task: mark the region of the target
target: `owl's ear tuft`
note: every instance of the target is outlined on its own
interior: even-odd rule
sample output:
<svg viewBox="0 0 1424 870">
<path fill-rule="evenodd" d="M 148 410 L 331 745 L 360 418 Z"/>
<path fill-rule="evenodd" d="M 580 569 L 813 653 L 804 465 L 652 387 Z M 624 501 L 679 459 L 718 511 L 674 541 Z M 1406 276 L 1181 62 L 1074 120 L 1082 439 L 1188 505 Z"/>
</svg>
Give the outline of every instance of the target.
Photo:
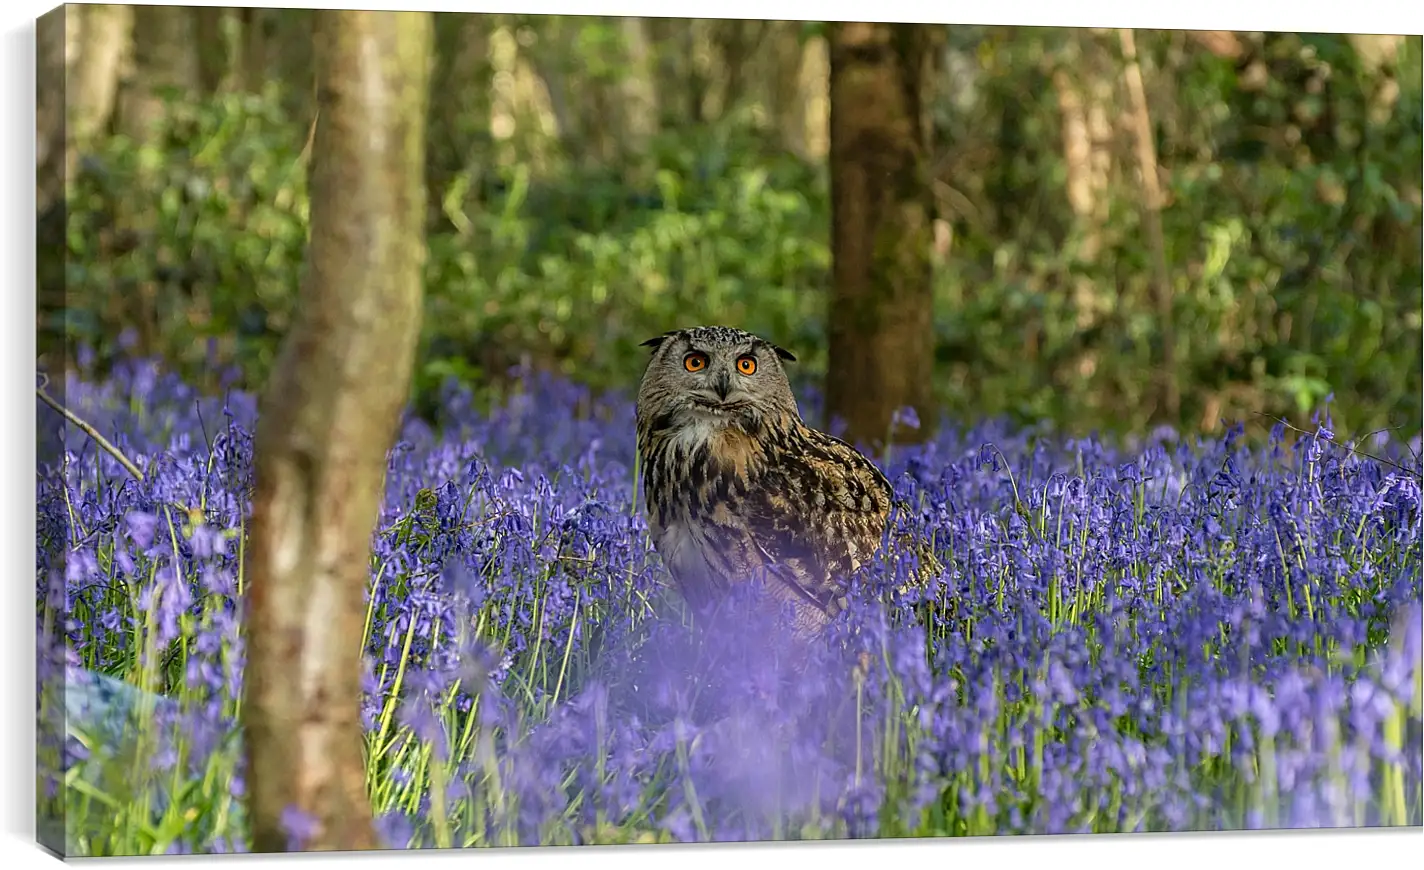
<svg viewBox="0 0 1424 870">
<path fill-rule="evenodd" d="M 652 348 L 655 354 L 657 349 L 669 338 L 676 333 L 673 330 L 642 342 L 639 346 Z"/>
<path fill-rule="evenodd" d="M 772 343 L 771 347 L 779 358 L 783 360 L 792 362 L 796 361 L 796 357 L 788 351 Z"/>
</svg>

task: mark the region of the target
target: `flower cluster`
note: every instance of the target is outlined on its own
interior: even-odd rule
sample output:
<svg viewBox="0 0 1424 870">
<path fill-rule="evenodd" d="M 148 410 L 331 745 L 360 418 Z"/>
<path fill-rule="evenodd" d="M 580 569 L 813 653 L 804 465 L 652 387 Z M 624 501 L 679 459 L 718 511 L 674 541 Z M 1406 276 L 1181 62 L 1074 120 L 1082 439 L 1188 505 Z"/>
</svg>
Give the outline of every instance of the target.
<svg viewBox="0 0 1424 870">
<path fill-rule="evenodd" d="M 385 502 L 373 537 L 363 707 L 371 795 L 382 837 L 396 847 L 1413 824 L 1421 823 L 1421 498 L 1417 460 L 1401 445 L 1375 444 L 1398 468 L 1330 446 L 1328 427 L 1290 442 L 1281 426 L 1254 446 L 1236 428 L 1218 441 L 1195 442 L 1161 430 L 1128 449 L 985 424 L 894 451 L 882 464 L 909 510 L 890 532 L 929 540 L 943 570 L 929 587 L 904 591 L 905 562 L 885 559 L 854 576 L 852 604 L 811 652 L 783 649 L 771 618 L 734 600 L 719 619 L 693 625 L 668 589 L 640 510 L 631 402 L 530 373 L 487 405 L 452 389 L 435 424 L 409 419 L 390 453 Z M 238 708 L 243 673 L 243 529 L 250 501 L 254 400 L 241 394 L 204 398 L 147 363 L 124 363 L 102 384 L 69 381 L 65 400 L 147 471 L 141 483 L 71 426 L 42 459 L 37 554 L 38 626 L 66 665 L 70 728 L 59 765 L 84 774 L 48 791 L 76 852 L 225 851 L 246 848 Z M 62 678 L 41 662 L 41 689 Z M 58 432 L 62 421 L 42 407 L 40 421 Z"/>
</svg>

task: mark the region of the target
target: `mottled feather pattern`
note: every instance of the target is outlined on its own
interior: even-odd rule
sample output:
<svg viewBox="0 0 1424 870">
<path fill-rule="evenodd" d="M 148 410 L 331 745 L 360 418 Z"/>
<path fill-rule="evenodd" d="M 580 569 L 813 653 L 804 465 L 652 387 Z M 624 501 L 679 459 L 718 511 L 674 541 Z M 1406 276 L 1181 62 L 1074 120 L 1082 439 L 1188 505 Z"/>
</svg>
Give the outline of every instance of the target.
<svg viewBox="0 0 1424 870">
<path fill-rule="evenodd" d="M 817 634 L 843 606 L 848 577 L 872 558 L 882 545 L 894 495 L 890 482 L 872 462 L 847 443 L 803 424 L 780 361 L 795 357 L 755 335 L 719 326 L 670 332 L 647 343 L 656 348 L 638 395 L 638 436 L 646 506 L 653 541 L 683 597 L 698 611 L 714 606 L 733 583 L 762 578 L 776 605 L 790 605 L 796 634 Z"/>
</svg>

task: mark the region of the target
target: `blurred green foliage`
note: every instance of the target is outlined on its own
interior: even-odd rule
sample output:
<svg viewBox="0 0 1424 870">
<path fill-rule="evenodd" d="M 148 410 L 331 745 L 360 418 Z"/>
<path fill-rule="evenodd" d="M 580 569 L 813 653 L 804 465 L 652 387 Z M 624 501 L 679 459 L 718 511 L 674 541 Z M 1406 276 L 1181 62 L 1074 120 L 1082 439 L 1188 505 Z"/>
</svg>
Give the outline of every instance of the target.
<svg viewBox="0 0 1424 870">
<path fill-rule="evenodd" d="M 1139 42 L 1157 96 L 1169 87 L 1175 103 L 1153 117 L 1169 202 L 1162 215 L 1171 277 L 1183 418 L 1164 422 L 1152 399 L 1149 374 L 1161 340 L 1135 178 L 1127 172 L 1110 184 L 1098 256 L 1079 257 L 1085 230 L 1066 204 L 1059 107 L 1049 84 L 1070 32 L 1044 29 L 963 29 L 982 80 L 973 103 L 939 105 L 935 121 L 952 153 L 947 214 L 954 241 L 937 274 L 937 385 L 945 409 L 962 421 L 996 415 L 1111 433 L 1169 421 L 1191 430 L 1264 412 L 1301 418 L 1331 393 L 1337 426 L 1345 435 L 1397 425 L 1412 436 L 1421 418 L 1421 100 L 1419 39 L 1407 39 L 1398 70 L 1399 97 L 1387 122 L 1368 118 L 1378 79 L 1362 68 L 1344 36 L 1267 35 L 1262 52 L 1269 73 L 1263 86 L 1247 90 L 1238 64 L 1202 51 L 1184 51 L 1173 33 L 1142 33 Z M 637 342 L 677 325 L 722 321 L 771 335 L 799 355 L 798 373 L 814 378 L 825 367 L 824 310 L 830 275 L 828 178 L 824 169 L 770 146 L 768 134 L 740 112 L 711 122 L 663 128 L 638 171 L 571 160 L 537 171 L 529 160 L 497 159 L 487 137 L 443 190 L 430 191 L 441 212 L 428 237 L 427 310 L 414 398 L 428 409 L 446 377 L 490 385 L 520 362 L 552 368 L 598 387 L 634 388 L 646 353 Z M 41 328 L 96 351 L 99 362 L 138 343 L 203 383 L 216 385 L 222 365 L 236 365 L 246 386 L 259 386 L 269 370 L 299 287 L 306 227 L 310 121 L 287 117 L 279 84 L 262 92 L 173 101 L 162 138 L 141 147 L 116 135 L 84 160 L 69 209 L 65 311 L 42 312 Z M 595 54 L 608 33 L 592 30 L 578 45 Z"/>
</svg>

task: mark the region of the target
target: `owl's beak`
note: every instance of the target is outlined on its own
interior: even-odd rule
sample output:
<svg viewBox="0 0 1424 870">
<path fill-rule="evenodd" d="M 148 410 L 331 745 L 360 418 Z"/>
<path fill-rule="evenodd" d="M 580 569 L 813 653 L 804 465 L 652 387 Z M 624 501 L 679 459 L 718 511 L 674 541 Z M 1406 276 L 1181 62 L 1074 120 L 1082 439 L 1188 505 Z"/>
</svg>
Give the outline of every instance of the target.
<svg viewBox="0 0 1424 870">
<path fill-rule="evenodd" d="M 714 387 L 718 396 L 722 401 L 726 400 L 732 388 L 731 382 L 727 372 L 720 372 L 714 382 Z"/>
</svg>

